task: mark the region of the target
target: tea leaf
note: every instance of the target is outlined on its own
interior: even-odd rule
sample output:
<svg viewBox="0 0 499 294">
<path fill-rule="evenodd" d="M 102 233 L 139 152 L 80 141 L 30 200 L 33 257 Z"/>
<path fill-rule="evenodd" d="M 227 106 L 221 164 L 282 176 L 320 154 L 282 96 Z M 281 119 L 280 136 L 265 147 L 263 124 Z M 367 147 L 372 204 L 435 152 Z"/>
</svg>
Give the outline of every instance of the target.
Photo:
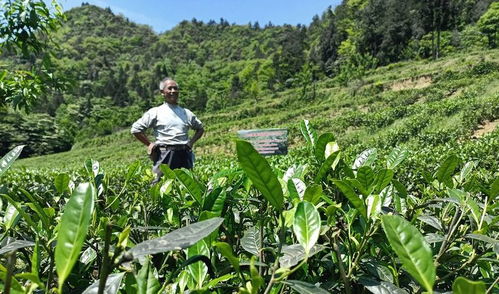
<svg viewBox="0 0 499 294">
<path fill-rule="evenodd" d="M 288 280 L 282 283 L 286 284 L 294 290 L 301 294 L 328 294 L 329 292 L 313 284 L 310 284 L 302 281 L 294 280 Z"/>
<path fill-rule="evenodd" d="M 467 238 L 478 240 L 491 244 L 499 244 L 499 240 L 497 240 L 487 236 L 478 234 L 468 234 L 464 236 Z"/>
<path fill-rule="evenodd" d="M 441 164 L 437 171 L 435 175 L 435 178 L 441 183 L 447 183 L 450 179 L 456 168 L 459 162 L 459 158 L 455 155 L 451 155 Z"/>
<path fill-rule="evenodd" d="M 372 170 L 369 166 L 363 166 L 358 169 L 356 178 L 359 183 L 360 183 L 361 187 L 361 191 L 365 191 L 362 193 L 366 196 L 371 193 L 372 190 L 371 187 L 374 181 L 375 176 Z"/>
<path fill-rule="evenodd" d="M 187 189 L 192 196 L 198 203 L 202 205 L 202 196 L 203 192 L 201 187 L 199 183 L 190 175 L 183 169 L 175 169 L 174 172 L 177 178 Z"/>
<path fill-rule="evenodd" d="M 197 283 L 197 288 L 201 288 L 206 277 L 208 272 L 208 267 L 202 261 L 198 261 L 188 265 L 188 271 L 193 278 Z M 187 249 L 187 258 L 189 259 L 195 256 L 201 255 L 205 256 L 209 258 L 210 254 L 209 248 L 204 240 L 201 240 L 195 244 Z"/>
<path fill-rule="evenodd" d="M 22 248 L 35 246 L 35 243 L 30 241 L 22 240 L 16 240 L 14 241 L 9 243 L 1 248 L 0 249 L 0 254 L 3 254 Z"/>
<path fill-rule="evenodd" d="M 216 242 L 214 245 L 220 252 L 231 264 L 238 273 L 240 269 L 239 257 L 238 259 L 236 256 L 234 256 L 231 246 L 228 243 L 224 242 Z"/>
<path fill-rule="evenodd" d="M 306 185 L 301 180 L 296 178 L 293 178 L 288 180 L 287 185 L 289 194 L 289 198 L 292 200 L 294 199 L 303 200 L 304 194 L 306 190 Z"/>
<path fill-rule="evenodd" d="M 307 256 L 308 256 L 312 247 L 314 246 L 318 239 L 321 225 L 320 216 L 317 210 L 314 205 L 308 202 L 304 201 L 298 204 L 295 214 L 293 226 L 293 230 L 295 234 L 298 241 L 303 247 Z"/>
<path fill-rule="evenodd" d="M 313 128 L 308 120 L 303 120 L 300 124 L 300 130 L 306 141 L 311 147 L 314 147 L 317 141 L 317 134 L 315 130 Z"/>
<path fill-rule="evenodd" d="M 155 254 L 175 250 L 180 250 L 192 246 L 202 239 L 209 235 L 221 225 L 224 220 L 223 218 L 215 217 L 207 220 L 198 222 L 173 231 L 161 237 L 155 239 L 143 241 L 128 251 L 133 255 L 133 257 L 137 259 L 149 254 Z"/>
<path fill-rule="evenodd" d="M 488 193 L 491 198 L 491 199 L 495 199 L 499 194 L 499 178 L 496 178 L 493 183 L 492 183 L 490 188 L 489 193 Z"/>
<path fill-rule="evenodd" d="M 366 220 L 367 218 L 367 209 L 365 204 L 363 201 L 347 183 L 341 180 L 333 180 L 334 183 L 347 198 L 353 205 L 361 214 Z"/>
<path fill-rule="evenodd" d="M 319 137 L 315 146 L 314 154 L 318 162 L 323 162 L 325 159 L 325 153 L 326 145 L 330 142 L 335 141 L 335 136 L 331 133 L 324 133 Z"/>
<path fill-rule="evenodd" d="M 406 159 L 409 153 L 408 150 L 399 147 L 395 147 L 388 156 L 387 159 L 387 168 L 389 169 L 393 169 Z"/>
<path fill-rule="evenodd" d="M 69 275 L 79 255 L 85 239 L 94 207 L 94 200 L 96 196 L 96 192 L 94 186 L 88 183 L 82 183 L 74 191 L 64 209 L 64 212 L 61 218 L 60 226 L 57 238 L 57 245 L 55 251 L 55 260 L 57 273 L 59 277 L 59 289 L 62 289 L 65 280 Z"/>
<path fill-rule="evenodd" d="M 255 186 L 262 194 L 268 202 L 278 210 L 282 210 L 283 202 L 284 198 L 281 186 L 277 178 L 266 159 L 263 158 L 253 147 L 249 142 L 237 140 L 236 145 L 238 160 L 242 168 L 251 180 Z"/>
<path fill-rule="evenodd" d="M 443 231 L 443 228 L 441 223 L 439 219 L 433 216 L 432 216 L 423 215 L 418 217 L 419 220 L 433 227 L 439 231 Z"/>
<path fill-rule="evenodd" d="M 353 166 L 352 164 L 352 169 L 357 169 L 361 167 L 362 166 L 369 166 L 373 164 L 377 157 L 377 149 L 375 148 L 371 148 L 373 149 L 368 149 L 364 151 L 360 154 L 358 156 L 354 162 Z"/>
<path fill-rule="evenodd" d="M 381 217 L 383 229 L 392 248 L 398 256 L 407 272 L 421 284 L 428 292 L 432 293 L 433 285 L 435 281 L 436 273 L 432 258 L 432 252 L 430 247 L 418 229 L 400 216 L 390 215 L 386 215 Z"/>
<path fill-rule="evenodd" d="M 249 227 L 245 232 L 242 239 L 241 240 L 241 246 L 247 251 L 251 253 L 256 256 L 258 256 L 260 251 L 262 247 L 262 242 L 259 229 L 256 227 Z"/>
<path fill-rule="evenodd" d="M 154 267 L 151 265 L 149 260 L 147 260 L 142 267 L 136 276 L 137 285 L 138 287 L 137 294 L 157 294 L 161 286 L 155 276 L 154 271 Z"/>
<path fill-rule="evenodd" d="M 376 294 L 407 294 L 407 292 L 391 283 L 386 281 L 375 281 L 370 279 L 362 278 L 358 281 L 367 288 L 371 293 Z"/>
<path fill-rule="evenodd" d="M 322 193 L 322 186 L 315 184 L 306 188 L 305 192 L 303 196 L 303 200 L 307 201 L 315 205 L 316 204 L 318 203 L 321 197 Z"/>
<path fill-rule="evenodd" d="M 13 163 L 18 157 L 21 153 L 25 145 L 21 145 L 14 148 L 8 153 L 4 156 L 2 158 L 0 161 L 0 176 L 8 170 Z"/>
<path fill-rule="evenodd" d="M 302 245 L 300 244 L 295 244 L 288 246 L 284 246 L 282 249 L 282 254 L 284 255 L 279 258 L 279 263 L 281 268 L 289 268 L 297 264 L 305 258 L 306 254 Z M 319 244 L 315 244 L 311 249 L 308 255 L 310 257 L 323 250 L 327 247 Z"/>
<path fill-rule="evenodd" d="M 342 152 L 338 151 L 333 153 L 322 163 L 322 164 L 316 176 L 314 181 L 317 183 L 319 183 L 326 174 L 332 167 L 333 162 L 338 158 L 341 153 Z"/>
<path fill-rule="evenodd" d="M 460 174 L 458 179 L 460 183 L 463 183 L 468 177 L 471 173 L 475 166 L 475 163 L 472 161 L 468 162 L 467 162 L 461 170 Z"/>
<path fill-rule="evenodd" d="M 125 274 L 125 272 L 114 274 L 109 275 L 106 281 L 105 287 L 104 290 L 104 294 L 114 294 L 118 293 L 121 283 L 122 279 Z M 96 280 L 93 284 L 86 289 L 82 294 L 98 294 L 99 280 Z"/>
<path fill-rule="evenodd" d="M 486 292 L 486 286 L 483 282 L 479 281 L 472 281 L 462 277 L 457 277 L 452 286 L 453 293 L 456 294 L 467 294 L 471 293 L 476 294 L 485 294 Z"/>
<path fill-rule="evenodd" d="M 54 180 L 54 185 L 58 193 L 62 193 L 68 190 L 69 190 L 68 184 L 69 186 L 70 179 L 69 175 L 65 173 L 61 173 L 56 176 Z"/>
<path fill-rule="evenodd" d="M 378 193 L 384 189 L 392 180 L 394 175 L 393 171 L 389 169 L 382 169 L 378 171 L 377 172 L 374 182 L 374 193 Z"/>
</svg>

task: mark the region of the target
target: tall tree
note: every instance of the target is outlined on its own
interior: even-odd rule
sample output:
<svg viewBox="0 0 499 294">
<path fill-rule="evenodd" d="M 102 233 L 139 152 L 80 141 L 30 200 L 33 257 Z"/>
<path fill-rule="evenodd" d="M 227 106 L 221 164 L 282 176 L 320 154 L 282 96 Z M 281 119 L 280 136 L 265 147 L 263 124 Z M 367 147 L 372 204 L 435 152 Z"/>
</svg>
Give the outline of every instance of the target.
<svg viewBox="0 0 499 294">
<path fill-rule="evenodd" d="M 495 2 L 490 5 L 490 8 L 482 15 L 477 24 L 481 32 L 487 36 L 490 48 L 497 48 L 497 41 L 499 34 L 499 2 Z"/>
<path fill-rule="evenodd" d="M 52 86 L 60 89 L 64 87 L 63 79 L 54 78 L 54 67 L 49 52 L 50 34 L 59 28 L 64 17 L 61 8 L 54 0 L 52 8 L 43 1 L 31 1 L 13 0 L 11 1 L 2 1 L 0 9 L 0 53 L 13 56 L 20 55 L 25 61 L 24 66 L 0 71 L 0 107 L 10 106 L 15 109 L 23 108 L 28 112 L 40 95 L 49 91 Z M 36 58 L 40 58 L 41 62 L 36 63 Z"/>
</svg>

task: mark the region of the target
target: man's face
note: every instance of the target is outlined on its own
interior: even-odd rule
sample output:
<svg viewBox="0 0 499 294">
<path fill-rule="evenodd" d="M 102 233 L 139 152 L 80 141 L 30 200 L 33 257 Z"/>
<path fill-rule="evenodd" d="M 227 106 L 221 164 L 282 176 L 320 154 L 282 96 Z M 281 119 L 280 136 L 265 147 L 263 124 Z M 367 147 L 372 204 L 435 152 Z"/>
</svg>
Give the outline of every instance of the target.
<svg viewBox="0 0 499 294">
<path fill-rule="evenodd" d="M 166 102 L 170 104 L 177 104 L 178 100 L 179 93 L 179 89 L 177 84 L 176 82 L 172 80 L 168 80 L 167 82 L 166 80 L 165 86 L 162 91 L 164 97 Z"/>
</svg>

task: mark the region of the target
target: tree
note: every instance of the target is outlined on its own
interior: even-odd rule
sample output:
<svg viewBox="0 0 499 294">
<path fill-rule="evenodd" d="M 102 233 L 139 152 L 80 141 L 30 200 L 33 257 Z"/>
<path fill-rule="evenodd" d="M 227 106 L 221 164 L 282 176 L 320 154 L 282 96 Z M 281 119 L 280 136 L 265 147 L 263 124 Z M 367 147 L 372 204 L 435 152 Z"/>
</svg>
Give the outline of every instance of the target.
<svg viewBox="0 0 499 294">
<path fill-rule="evenodd" d="M 59 79 L 53 75 L 54 69 L 49 50 L 50 34 L 59 28 L 64 17 L 61 7 L 53 0 L 51 8 L 43 1 L 29 1 L 13 0 L 11 1 L 3 1 L 0 7 L 0 49 L 0 53 L 14 56 L 19 55 L 24 59 L 26 65 L 21 68 L 11 69 L 0 69 L 0 107 L 12 106 L 15 110 L 23 108 L 28 112 L 40 95 L 47 92 L 52 88 L 61 89 L 65 87 L 64 79 Z"/>
<path fill-rule="evenodd" d="M 481 32 L 487 36 L 490 48 L 495 48 L 497 45 L 496 41 L 498 37 L 499 25 L 499 2 L 495 2 L 490 5 L 489 9 L 485 12 L 479 20 L 477 24 Z"/>
</svg>

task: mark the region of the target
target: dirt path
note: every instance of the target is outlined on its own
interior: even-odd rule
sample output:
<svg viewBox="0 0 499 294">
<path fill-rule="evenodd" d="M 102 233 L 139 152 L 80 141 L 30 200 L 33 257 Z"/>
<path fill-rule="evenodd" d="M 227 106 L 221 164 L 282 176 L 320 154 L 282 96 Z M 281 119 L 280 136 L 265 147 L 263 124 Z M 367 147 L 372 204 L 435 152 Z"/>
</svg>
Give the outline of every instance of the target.
<svg viewBox="0 0 499 294">
<path fill-rule="evenodd" d="M 495 130 L 495 129 L 499 124 L 499 120 L 496 120 L 492 121 L 485 121 L 484 124 L 480 125 L 478 129 L 473 133 L 472 137 L 474 138 L 478 138 L 482 137 L 486 134 L 491 132 Z"/>
<path fill-rule="evenodd" d="M 421 76 L 421 77 L 414 79 L 407 79 L 402 81 L 396 82 L 391 85 L 391 90 L 394 91 L 398 91 L 408 89 L 419 89 L 427 87 L 432 84 L 432 80 L 431 76 Z"/>
</svg>

